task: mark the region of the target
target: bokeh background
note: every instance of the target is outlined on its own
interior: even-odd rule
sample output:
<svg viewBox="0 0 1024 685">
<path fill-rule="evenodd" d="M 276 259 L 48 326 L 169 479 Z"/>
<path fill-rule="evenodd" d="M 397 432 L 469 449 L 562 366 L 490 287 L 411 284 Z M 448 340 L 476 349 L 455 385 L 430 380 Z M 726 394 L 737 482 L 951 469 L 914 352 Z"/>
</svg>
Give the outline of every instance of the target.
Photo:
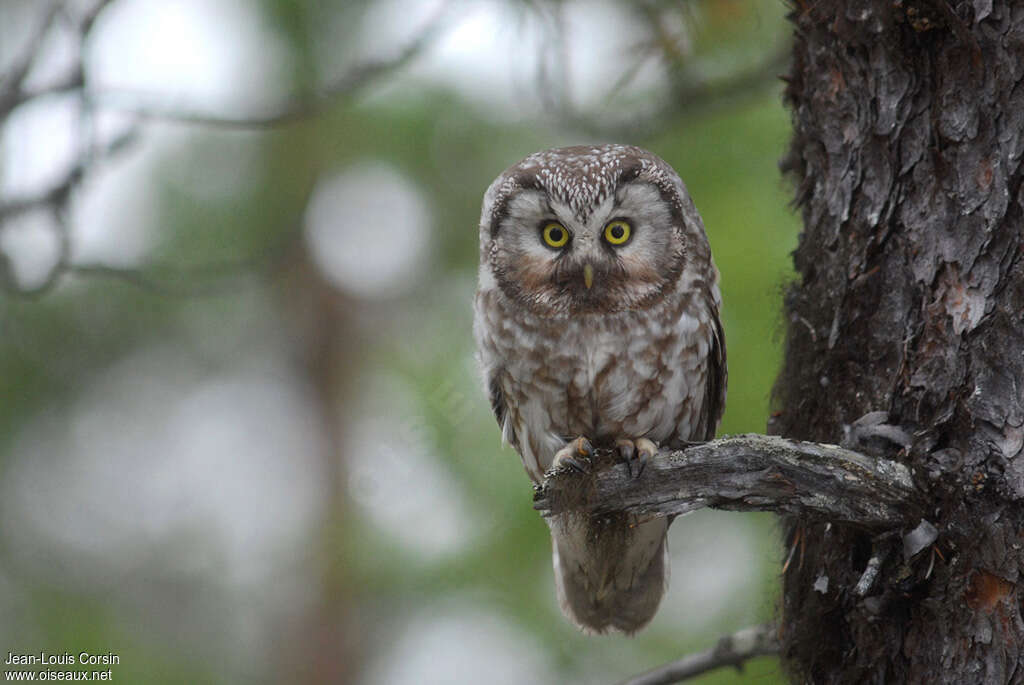
<svg viewBox="0 0 1024 685">
<path fill-rule="evenodd" d="M 0 653 L 116 653 L 115 681 L 143 683 L 610 683 L 714 643 L 718 636 L 773 617 L 783 550 L 771 516 L 703 511 L 676 521 L 671 531 L 672 581 L 659 615 L 637 638 L 582 636 L 562 618 L 555 602 L 547 527 L 531 507 L 531 487 L 513 450 L 503 447 L 474 366 L 471 327 L 480 199 L 489 182 L 509 164 L 542 147 L 612 140 L 646 146 L 676 166 L 702 213 L 722 279 L 731 387 L 721 433 L 763 432 L 780 354 L 780 304 L 798 228 L 778 166 L 790 129 L 780 96 L 788 36 L 782 0 L 584 2 L 547 0 L 330 2 L 314 0 L 1 0 L 0 5 L 0 485 Z M 777 660 L 766 658 L 695 682 L 782 682 Z"/>
</svg>

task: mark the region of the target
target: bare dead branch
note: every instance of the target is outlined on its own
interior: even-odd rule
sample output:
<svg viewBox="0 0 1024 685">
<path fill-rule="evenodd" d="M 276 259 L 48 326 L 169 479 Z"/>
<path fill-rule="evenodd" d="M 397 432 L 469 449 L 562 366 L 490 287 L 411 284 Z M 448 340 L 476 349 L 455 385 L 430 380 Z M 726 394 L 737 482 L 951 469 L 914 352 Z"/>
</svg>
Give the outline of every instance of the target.
<svg viewBox="0 0 1024 685">
<path fill-rule="evenodd" d="M 791 58 L 791 46 L 787 43 L 774 53 L 765 56 L 764 60 L 755 68 L 739 71 L 721 79 L 677 87 L 672 97 L 676 108 L 669 107 L 668 113 L 707 111 L 734 103 L 739 99 L 759 95 L 765 87 L 773 87 L 777 85 Z"/>
<path fill-rule="evenodd" d="M 95 147 L 90 134 L 88 149 L 80 152 L 75 162 L 53 186 L 28 197 L 10 198 L 0 202 L 0 231 L 4 228 L 7 220 L 15 216 L 34 211 L 47 211 L 56 222 L 59 250 L 55 264 L 42 282 L 30 288 L 19 287 L 12 274 L 11 265 L 6 257 L 0 267 L 0 285 L 4 290 L 28 297 L 40 296 L 50 291 L 69 268 L 71 249 L 69 203 L 71 195 L 99 160 L 113 157 L 136 140 L 138 129 L 133 127 L 103 146 Z M 83 89 L 85 82 L 81 51 L 65 76 L 53 83 L 30 91 L 25 90 L 24 83 L 44 44 L 44 38 L 52 29 L 59 16 L 70 23 L 80 42 L 84 42 L 91 31 L 98 16 L 113 0 L 97 0 L 90 7 L 73 17 L 67 8 L 55 2 L 48 5 L 27 49 L 0 81 L 0 125 L 17 106 L 37 97 Z M 90 104 L 83 98 L 80 120 L 87 123 L 91 117 Z"/>
<path fill-rule="evenodd" d="M 143 291 L 162 296 L 184 298 L 213 296 L 234 289 L 241 279 L 270 279 L 281 270 L 294 252 L 294 246 L 302 236 L 301 223 L 296 223 L 294 227 L 281 232 L 280 236 L 250 256 L 196 265 L 151 265 L 141 268 L 136 268 L 95 264 L 68 264 L 66 273 L 79 276 L 105 278 L 124 282 Z"/>
<path fill-rule="evenodd" d="M 0 203 L 0 231 L 4 226 L 4 221 L 21 214 L 40 209 L 66 204 L 72 190 L 89 174 L 96 161 L 110 159 L 131 147 L 139 139 L 139 126 L 133 126 L 95 151 L 92 155 L 80 157 L 67 171 L 62 178 L 49 188 L 27 197 L 9 199 Z"/>
<path fill-rule="evenodd" d="M 301 224 L 296 223 L 294 227 L 282 231 L 279 237 L 250 255 L 235 259 L 214 261 L 203 264 L 151 264 L 140 267 L 119 266 L 94 263 L 76 263 L 72 261 L 66 226 L 62 226 L 60 256 L 43 282 L 30 288 L 20 287 L 13 278 L 10 267 L 0 259 L 0 287 L 12 295 L 27 298 L 37 298 L 50 292 L 63 276 L 78 276 L 86 278 L 120 281 L 144 292 L 165 297 L 183 298 L 208 297 L 235 290 L 242 280 L 257 281 L 271 279 L 285 266 L 302 234 Z"/>
<path fill-rule="evenodd" d="M 27 49 L 15 59 L 13 64 L 5 74 L 0 75 L 0 120 L 22 101 L 21 94 L 25 79 L 33 66 L 40 52 L 44 37 L 49 31 L 60 11 L 59 5 L 55 2 L 51 2 L 46 8 L 40 22 L 26 42 Z"/>
<path fill-rule="evenodd" d="M 28 48 L 4 74 L 0 74 L 0 121 L 4 120 L 14 109 L 27 102 L 45 96 L 61 94 L 82 90 L 85 85 L 85 79 L 81 53 L 67 73 L 47 85 L 26 89 L 25 80 L 45 44 L 44 39 L 59 18 L 68 14 L 68 9 L 57 2 L 51 2 L 47 7 L 36 30 L 26 44 Z M 114 0 L 97 0 L 93 5 L 77 16 L 68 20 L 73 22 L 73 30 L 82 42 L 87 38 L 100 14 Z"/>
<path fill-rule="evenodd" d="M 439 8 L 410 42 L 390 57 L 368 60 L 354 66 L 322 91 L 304 99 L 288 101 L 264 112 L 243 114 L 234 116 L 190 109 L 171 103 L 161 102 L 143 94 L 117 91 L 98 91 L 90 93 L 90 98 L 100 107 L 137 115 L 141 119 L 153 119 L 218 128 L 260 129 L 277 127 L 314 116 L 329 106 L 356 93 L 360 89 L 405 66 L 431 46 L 442 35 L 451 3 L 447 2 Z"/>
<path fill-rule="evenodd" d="M 25 103 L 46 96 L 53 96 L 67 94 L 81 91 L 84 86 L 83 73 L 77 70 L 66 74 L 45 86 L 23 89 L 12 96 L 6 101 L 0 101 L 0 120 L 12 110 Z"/>
<path fill-rule="evenodd" d="M 921 494 L 915 489 L 909 470 L 899 462 L 874 458 L 834 445 L 813 443 L 755 434 L 727 437 L 654 457 L 639 477 L 632 478 L 624 465 L 596 470 L 585 476 L 564 469 L 551 473 L 535 491 L 534 506 L 545 516 L 573 511 L 593 515 L 622 511 L 642 517 L 680 515 L 705 507 L 741 511 L 761 510 L 785 514 L 797 514 L 832 522 L 841 522 L 876 530 L 912 529 L 920 521 L 924 511 Z"/>
<path fill-rule="evenodd" d="M 566 108 L 559 118 L 563 125 L 601 138 L 638 140 L 649 137 L 664 129 L 668 121 L 684 116 L 694 116 L 732 105 L 763 93 L 765 89 L 777 86 L 779 75 L 784 72 L 790 58 L 790 49 L 788 45 L 768 57 L 755 68 L 743 70 L 719 79 L 675 86 L 665 104 L 646 116 L 638 117 L 632 116 L 627 120 L 606 120 L 599 112 L 593 114 Z M 601 98 L 601 102 L 614 102 L 618 99 L 613 91 Z"/>
<path fill-rule="evenodd" d="M 721 638 L 716 646 L 703 652 L 690 655 L 624 681 L 621 685 L 667 685 L 685 680 L 719 668 L 729 666 L 741 669 L 745 662 L 757 657 L 775 655 L 779 654 L 779 644 L 777 638 L 777 630 L 771 623 L 757 626 L 748 627 Z"/>
<path fill-rule="evenodd" d="M 111 4 L 115 0 L 97 0 L 93 6 L 79 16 L 78 31 L 83 36 L 88 35 L 91 31 L 95 22 L 104 9 Z"/>
<path fill-rule="evenodd" d="M 66 274 L 95 278 L 104 278 L 125 283 L 141 291 L 165 297 L 178 297 L 182 298 L 211 296 L 235 288 L 239 278 L 249 275 L 249 270 L 240 268 L 236 263 L 203 265 L 199 267 L 190 267 L 186 265 L 175 267 L 150 267 L 144 268 L 115 266 L 100 264 L 69 264 L 65 270 Z M 198 271 L 210 272 L 203 276 L 195 276 Z M 164 277 L 158 276 L 162 272 Z"/>
<path fill-rule="evenodd" d="M 98 163 L 111 159 L 136 140 L 146 119 L 169 120 L 212 127 L 257 128 L 275 127 L 315 114 L 325 107 L 407 64 L 434 43 L 441 33 L 453 2 L 444 3 L 410 42 L 391 57 L 366 61 L 356 65 L 326 89 L 307 100 L 287 102 L 271 111 L 235 117 L 189 111 L 159 103 L 142 103 L 139 96 L 126 93 L 92 91 L 87 84 L 81 54 L 66 74 L 43 86 L 25 89 L 24 82 L 38 56 L 42 40 L 61 15 L 68 20 L 81 42 L 85 41 L 100 13 L 113 0 L 96 0 L 89 8 L 73 17 L 55 1 L 49 5 L 25 52 L 0 79 L 0 125 L 16 107 L 37 98 L 58 94 L 77 93 L 81 99 L 82 110 L 80 128 L 84 144 L 75 162 L 55 184 L 30 196 L 0 199 L 0 232 L 10 218 L 35 211 L 49 211 L 56 219 L 61 249 L 56 263 L 41 284 L 26 288 L 18 286 L 5 256 L 0 266 L 0 289 L 21 296 L 36 297 L 46 294 L 67 274 L 117 279 L 143 290 L 160 294 L 185 297 L 215 294 L 250 270 L 266 273 L 275 271 L 279 259 L 264 253 L 227 263 L 175 269 L 156 267 L 136 268 L 94 264 L 74 264 L 71 260 L 68 206 L 71 196 Z M 136 114 L 135 121 L 123 135 L 100 147 L 94 144 L 93 112 L 103 107 Z M 299 231 L 286 231 L 283 243 L 292 243 Z"/>
</svg>

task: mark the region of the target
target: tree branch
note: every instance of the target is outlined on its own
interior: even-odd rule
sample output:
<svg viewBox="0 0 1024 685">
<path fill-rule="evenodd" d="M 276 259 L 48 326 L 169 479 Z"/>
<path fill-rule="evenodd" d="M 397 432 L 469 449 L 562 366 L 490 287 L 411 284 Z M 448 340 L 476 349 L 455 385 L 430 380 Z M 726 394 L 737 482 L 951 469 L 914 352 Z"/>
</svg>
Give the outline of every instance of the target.
<svg viewBox="0 0 1024 685">
<path fill-rule="evenodd" d="M 915 488 L 908 468 L 897 462 L 869 457 L 838 446 L 798 441 L 772 436 L 750 434 L 728 437 L 661 454 L 651 460 L 640 476 L 632 479 L 624 465 L 595 469 L 586 477 L 563 468 L 550 473 L 534 494 L 534 507 L 545 516 L 573 512 L 595 515 L 618 512 L 650 517 L 684 514 L 705 507 L 741 511 L 761 510 L 814 517 L 824 521 L 848 523 L 874 530 L 890 530 L 917 525 L 925 510 L 922 496 Z M 610 459 L 609 453 L 600 451 L 597 458 Z"/>
<path fill-rule="evenodd" d="M 326 107 L 410 63 L 438 40 L 454 5 L 454 0 L 443 2 L 417 34 L 391 56 L 359 61 L 322 91 L 300 100 L 287 101 L 268 111 L 230 116 L 183 109 L 159 101 L 143 102 L 141 95 L 115 91 L 95 91 L 88 86 L 82 50 L 66 73 L 44 85 L 26 88 L 24 83 L 40 53 L 43 40 L 60 17 L 68 21 L 80 44 L 86 41 L 98 16 L 114 0 L 93 0 L 86 10 L 73 13 L 57 2 L 49 2 L 26 49 L 0 77 L 0 128 L 16 107 L 44 96 L 75 92 L 81 102 L 80 137 L 87 142 L 81 146 L 74 164 L 51 186 L 22 197 L 0 197 L 0 234 L 11 224 L 9 220 L 34 211 L 50 211 L 55 218 L 61 247 L 58 259 L 42 282 L 28 287 L 18 283 L 9 259 L 0 251 L 0 291 L 27 297 L 46 296 L 65 274 L 118 279 L 148 292 L 186 297 L 215 294 L 250 268 L 271 272 L 282 259 L 260 255 L 239 260 L 235 269 L 228 263 L 181 269 L 176 277 L 168 268 L 148 267 L 144 269 L 96 264 L 74 264 L 71 260 L 68 206 L 71 197 L 99 162 L 109 161 L 137 140 L 147 119 L 155 119 L 216 127 L 259 129 L 282 125 L 316 114 Z M 135 116 L 125 131 L 104 145 L 95 145 L 94 114 L 97 109 L 117 110 Z M 281 246 L 289 246 L 300 231 L 287 231 Z M 172 278 L 158 278 L 159 272 L 168 272 Z"/>
<path fill-rule="evenodd" d="M 373 59 L 356 64 L 323 90 L 303 99 L 289 100 L 266 111 L 234 115 L 219 114 L 184 108 L 175 104 L 157 101 L 140 94 L 116 91 L 96 91 L 89 94 L 98 107 L 132 114 L 144 120 L 151 119 L 218 128 L 263 129 L 276 127 L 311 117 L 343 98 L 350 96 L 360 89 L 407 65 L 433 45 L 443 33 L 452 2 L 442 3 L 414 38 L 390 57 Z"/>
<path fill-rule="evenodd" d="M 21 94 L 24 82 L 39 55 L 45 34 L 49 31 L 60 11 L 60 7 L 56 2 L 52 2 L 46 8 L 39 23 L 34 29 L 30 37 L 26 42 L 27 49 L 17 57 L 6 73 L 0 74 L 0 120 L 22 101 Z"/>
<path fill-rule="evenodd" d="M 696 654 L 692 654 L 654 669 L 625 681 L 620 685 L 667 685 L 697 676 L 712 670 L 727 666 L 741 668 L 745 662 L 756 657 L 775 655 L 779 654 L 779 646 L 776 627 L 770 624 L 748 627 L 721 638 L 715 647 Z"/>
<path fill-rule="evenodd" d="M 791 50 L 788 44 L 763 60 L 758 66 L 741 70 L 713 80 L 674 84 L 666 102 L 651 112 L 639 116 L 634 113 L 627 119 L 614 120 L 602 116 L 602 112 L 585 113 L 576 108 L 566 107 L 556 114 L 563 125 L 595 136 L 613 139 L 638 139 L 649 138 L 665 128 L 667 122 L 685 116 L 696 116 L 741 102 L 778 86 L 780 74 L 784 72 L 789 62 Z M 617 84 L 599 101 L 615 103 L 621 86 Z"/>
<path fill-rule="evenodd" d="M 40 209 L 57 207 L 66 204 L 68 198 L 73 191 L 91 171 L 93 166 L 100 160 L 108 160 L 126 150 L 138 140 L 139 129 L 137 125 L 129 128 L 113 139 L 93 152 L 90 157 L 79 157 L 76 161 L 54 185 L 33 195 L 5 200 L 0 200 L 0 232 L 4 227 L 3 222 L 13 217 Z"/>
<path fill-rule="evenodd" d="M 114 0 L 97 0 L 92 6 L 82 11 L 76 16 L 72 16 L 67 7 L 53 1 L 48 5 L 36 30 L 26 44 L 28 48 L 5 73 L 0 74 L 0 122 L 16 108 L 25 103 L 40 97 L 83 90 L 85 83 L 85 76 L 81 51 L 68 72 L 51 83 L 31 89 L 24 89 L 25 81 L 45 45 L 45 38 L 61 15 L 73 24 L 72 29 L 81 43 L 86 40 L 100 14 Z"/>
</svg>

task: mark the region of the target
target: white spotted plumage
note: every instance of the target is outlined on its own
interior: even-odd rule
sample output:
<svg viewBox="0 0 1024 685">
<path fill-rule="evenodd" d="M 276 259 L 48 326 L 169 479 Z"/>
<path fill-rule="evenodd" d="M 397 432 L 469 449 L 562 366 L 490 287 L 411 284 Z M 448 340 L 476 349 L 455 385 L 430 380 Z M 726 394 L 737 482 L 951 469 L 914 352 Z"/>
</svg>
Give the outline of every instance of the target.
<svg viewBox="0 0 1024 685">
<path fill-rule="evenodd" d="M 724 341 L 718 316 L 720 301 L 716 272 L 701 220 L 681 180 L 664 161 L 638 147 L 611 145 L 548 150 L 531 155 L 499 176 L 486 192 L 480 226 L 481 263 L 474 324 L 480 362 L 503 437 L 517 449 L 532 480 L 539 483 L 560 448 L 581 435 L 597 446 L 613 447 L 618 440 L 648 439 L 668 448 L 712 437 L 723 409 L 726 379 Z M 586 630 L 635 632 L 651 619 L 662 596 L 667 575 L 666 519 L 639 522 L 613 517 L 599 521 L 566 515 L 550 519 L 558 600 L 567 616 Z M 565 247 L 554 251 L 540 242 L 539 227 L 555 220 L 573 237 Z M 626 221 L 633 231 L 625 245 L 613 245 L 602 239 L 602 229 L 615 219 Z M 594 275 L 592 288 L 581 277 L 585 265 Z"/>
</svg>

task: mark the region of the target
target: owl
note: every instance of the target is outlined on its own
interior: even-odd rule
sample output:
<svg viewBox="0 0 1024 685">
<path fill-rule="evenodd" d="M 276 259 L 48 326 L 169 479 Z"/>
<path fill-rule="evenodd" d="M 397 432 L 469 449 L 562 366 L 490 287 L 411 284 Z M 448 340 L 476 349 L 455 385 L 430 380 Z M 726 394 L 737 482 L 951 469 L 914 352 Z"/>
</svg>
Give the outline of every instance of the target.
<svg viewBox="0 0 1024 685">
<path fill-rule="evenodd" d="M 501 174 L 485 193 L 479 230 L 480 264 L 473 324 L 479 362 L 502 437 L 518 451 L 529 477 L 538 484 L 549 469 L 566 463 L 586 475 L 595 449 L 607 448 L 636 477 L 658 450 L 712 438 L 724 408 L 727 374 L 718 277 L 702 221 L 681 179 L 666 162 L 646 150 L 622 144 L 551 149 L 530 155 Z M 667 518 L 634 520 L 627 516 L 594 517 L 566 514 L 549 517 L 557 597 L 564 614 L 586 632 L 636 632 L 652 619 L 668 583 Z"/>
</svg>

